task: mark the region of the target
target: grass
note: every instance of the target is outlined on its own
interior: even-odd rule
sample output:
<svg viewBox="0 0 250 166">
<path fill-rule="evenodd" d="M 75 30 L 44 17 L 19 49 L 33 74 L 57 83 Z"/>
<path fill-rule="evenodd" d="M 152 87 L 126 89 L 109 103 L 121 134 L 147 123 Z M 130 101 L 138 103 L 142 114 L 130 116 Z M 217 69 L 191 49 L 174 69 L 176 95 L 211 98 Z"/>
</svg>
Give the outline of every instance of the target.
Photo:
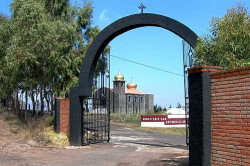
<svg viewBox="0 0 250 166">
<path fill-rule="evenodd" d="M 4 119 L 4 121 L 8 123 L 10 127 L 10 131 L 13 133 L 18 134 L 18 136 L 22 139 L 27 140 L 27 142 L 33 142 L 34 145 L 39 146 L 61 147 L 64 147 L 69 145 L 69 143 L 68 139 L 66 135 L 61 133 L 59 134 L 54 132 L 53 127 L 53 117 L 51 116 L 37 117 L 30 117 L 26 119 L 22 119 L 18 118 L 18 116 L 11 112 L 12 111 L 0 109 L 0 114 Z"/>
<path fill-rule="evenodd" d="M 113 112 L 110 116 L 112 121 L 114 122 L 118 122 L 133 123 L 140 124 L 140 116 L 141 114 L 114 114 Z M 150 113 L 143 114 L 141 115 L 155 115 L 164 114 L 160 112 L 158 113 L 152 113 L 154 112 Z"/>
<path fill-rule="evenodd" d="M 154 127 L 140 127 L 140 115 L 138 114 L 111 114 L 111 123 L 114 124 L 128 127 L 135 128 L 141 130 L 153 132 L 166 134 L 177 135 L 185 136 L 186 134 L 186 128 L 172 128 Z M 149 113 L 151 114 L 146 114 L 149 115 L 154 115 L 154 113 Z"/>
<path fill-rule="evenodd" d="M 161 127 L 158 128 L 154 127 L 156 128 L 148 127 L 140 127 L 139 129 L 146 131 L 148 131 L 160 133 L 166 134 L 177 135 L 185 136 L 186 134 L 186 128 L 182 128 L 184 127 L 180 128 L 174 127 L 169 128 L 165 128 Z"/>
<path fill-rule="evenodd" d="M 112 121 L 114 122 L 118 122 L 133 123 L 138 123 L 139 125 L 140 121 L 140 115 L 138 114 L 111 114 L 110 116 Z"/>
</svg>

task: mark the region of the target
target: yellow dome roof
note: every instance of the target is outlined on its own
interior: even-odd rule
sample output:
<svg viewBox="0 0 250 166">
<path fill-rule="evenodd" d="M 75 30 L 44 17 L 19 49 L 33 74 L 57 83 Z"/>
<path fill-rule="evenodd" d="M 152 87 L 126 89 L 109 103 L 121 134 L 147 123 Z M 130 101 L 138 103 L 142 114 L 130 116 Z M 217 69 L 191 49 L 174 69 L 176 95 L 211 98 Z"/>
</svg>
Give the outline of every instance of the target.
<svg viewBox="0 0 250 166">
<path fill-rule="evenodd" d="M 114 77 L 115 81 L 124 81 L 124 76 L 120 74 L 120 72 Z"/>
<path fill-rule="evenodd" d="M 137 84 L 130 82 L 132 83 L 130 83 L 126 85 L 128 89 L 136 89 L 137 88 Z"/>
</svg>

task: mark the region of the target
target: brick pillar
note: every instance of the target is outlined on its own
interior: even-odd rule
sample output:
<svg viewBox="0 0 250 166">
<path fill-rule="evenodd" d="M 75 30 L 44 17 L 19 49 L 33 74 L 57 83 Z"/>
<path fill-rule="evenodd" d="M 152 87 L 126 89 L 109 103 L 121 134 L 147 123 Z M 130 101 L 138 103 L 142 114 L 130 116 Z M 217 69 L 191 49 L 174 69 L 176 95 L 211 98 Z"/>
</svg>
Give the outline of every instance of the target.
<svg viewBox="0 0 250 166">
<path fill-rule="evenodd" d="M 56 108 L 55 119 L 55 131 L 59 133 L 60 132 L 64 133 L 68 135 L 69 135 L 69 99 L 67 98 L 56 98 L 56 102 L 55 104 Z"/>
<path fill-rule="evenodd" d="M 193 67 L 188 70 L 189 75 L 188 77 L 189 85 L 188 89 L 189 93 L 189 148 L 189 166 L 211 166 L 211 94 L 211 82 L 210 73 L 220 71 L 221 67 L 208 66 L 206 67 Z"/>
</svg>

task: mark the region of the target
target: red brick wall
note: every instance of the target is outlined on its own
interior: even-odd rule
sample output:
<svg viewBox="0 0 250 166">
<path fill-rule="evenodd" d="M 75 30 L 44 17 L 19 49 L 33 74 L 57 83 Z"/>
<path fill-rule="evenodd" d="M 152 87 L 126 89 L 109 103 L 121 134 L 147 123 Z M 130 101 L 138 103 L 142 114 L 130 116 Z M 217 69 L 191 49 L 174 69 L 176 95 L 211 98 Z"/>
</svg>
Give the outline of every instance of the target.
<svg viewBox="0 0 250 166">
<path fill-rule="evenodd" d="M 212 87 L 211 88 L 211 100 L 212 134 L 212 150 L 211 155 L 212 165 L 240 165 L 250 165 L 250 67 L 245 69 L 234 70 L 230 71 L 213 73 L 211 76 Z"/>
<path fill-rule="evenodd" d="M 69 99 L 67 98 L 56 98 L 60 100 L 60 132 L 64 133 L 68 135 L 69 135 Z"/>
</svg>

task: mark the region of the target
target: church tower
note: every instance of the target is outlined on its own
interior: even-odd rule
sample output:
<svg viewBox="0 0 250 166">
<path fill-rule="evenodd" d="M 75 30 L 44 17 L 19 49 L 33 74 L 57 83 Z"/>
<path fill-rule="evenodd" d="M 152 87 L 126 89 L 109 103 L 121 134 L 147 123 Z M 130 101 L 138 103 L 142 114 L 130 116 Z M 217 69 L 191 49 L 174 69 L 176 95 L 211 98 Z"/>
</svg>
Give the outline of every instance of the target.
<svg viewBox="0 0 250 166">
<path fill-rule="evenodd" d="M 114 106 L 114 113 L 117 113 L 122 114 L 127 112 L 125 112 L 126 108 L 126 104 L 125 91 L 125 83 L 124 76 L 120 74 L 120 72 L 114 77 L 113 86 L 114 96 L 118 96 L 113 98 L 114 102 L 113 100 Z"/>
<path fill-rule="evenodd" d="M 125 95 L 125 83 L 124 76 L 120 74 L 120 71 L 114 78 L 113 84 L 114 92 L 115 92 L 121 95 Z"/>
</svg>

